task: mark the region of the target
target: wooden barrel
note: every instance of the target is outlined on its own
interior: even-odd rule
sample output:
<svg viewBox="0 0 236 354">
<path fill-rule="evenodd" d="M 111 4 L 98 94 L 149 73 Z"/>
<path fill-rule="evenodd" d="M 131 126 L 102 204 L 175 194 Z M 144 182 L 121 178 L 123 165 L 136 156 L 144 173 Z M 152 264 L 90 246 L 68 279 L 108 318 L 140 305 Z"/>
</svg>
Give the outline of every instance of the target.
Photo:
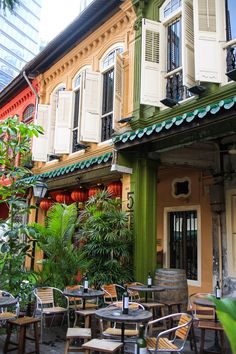
<svg viewBox="0 0 236 354">
<path fill-rule="evenodd" d="M 156 285 L 162 286 L 167 290 L 155 294 L 156 301 L 163 301 L 167 300 L 176 301 L 180 301 L 183 305 L 181 310 L 186 310 L 188 302 L 188 288 L 187 284 L 186 271 L 182 269 L 161 268 L 156 270 L 155 275 L 155 279 L 154 281 Z"/>
</svg>

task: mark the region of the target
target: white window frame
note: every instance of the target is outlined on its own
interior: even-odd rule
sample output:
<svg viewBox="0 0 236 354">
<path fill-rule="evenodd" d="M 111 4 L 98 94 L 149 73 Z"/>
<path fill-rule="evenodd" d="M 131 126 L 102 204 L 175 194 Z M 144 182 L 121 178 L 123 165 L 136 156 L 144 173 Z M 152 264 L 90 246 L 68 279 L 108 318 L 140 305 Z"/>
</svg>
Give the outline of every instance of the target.
<svg viewBox="0 0 236 354">
<path fill-rule="evenodd" d="M 117 51 L 115 54 L 113 63 L 112 63 L 108 66 L 105 68 L 103 68 L 103 63 L 107 56 L 111 53 L 121 48 L 122 48 L 122 50 L 121 55 L 124 51 L 124 43 L 120 42 L 122 43 L 117 43 L 111 46 L 103 55 L 100 60 L 100 72 L 102 76 L 102 83 L 101 90 L 102 94 L 101 101 L 101 122 L 103 118 L 112 114 L 112 126 L 114 129 L 114 123 L 115 125 L 114 118 L 114 113 L 115 101 L 114 103 L 115 95 L 115 80 L 116 82 L 115 73 L 115 66 Z M 113 110 L 108 113 L 104 114 L 102 114 L 103 96 L 104 85 L 103 76 L 105 73 L 112 69 L 113 67 L 114 73 L 114 77 L 113 96 Z"/>
<path fill-rule="evenodd" d="M 163 228 L 164 234 L 163 246 L 164 258 L 164 267 L 170 267 L 170 250 L 169 243 L 168 214 L 171 212 L 185 211 L 192 210 L 196 210 L 197 212 L 197 222 L 198 232 L 197 247 L 198 249 L 197 264 L 198 280 L 191 280 L 187 279 L 188 285 L 192 286 L 196 286 L 200 287 L 201 285 L 201 277 L 202 279 L 201 271 L 202 267 L 201 266 L 201 216 L 201 210 L 199 205 L 191 205 L 189 206 L 164 207 L 164 224 Z"/>
</svg>

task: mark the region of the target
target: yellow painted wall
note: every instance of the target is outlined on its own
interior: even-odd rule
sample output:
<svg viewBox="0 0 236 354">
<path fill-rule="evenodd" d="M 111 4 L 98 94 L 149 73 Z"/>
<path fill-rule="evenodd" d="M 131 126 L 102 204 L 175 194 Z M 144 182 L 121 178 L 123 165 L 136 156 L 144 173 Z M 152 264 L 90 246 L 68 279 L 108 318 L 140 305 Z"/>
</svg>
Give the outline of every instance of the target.
<svg viewBox="0 0 236 354">
<path fill-rule="evenodd" d="M 189 286 L 189 294 L 196 292 L 207 292 L 212 290 L 212 260 L 213 262 L 212 253 L 212 226 L 211 213 L 209 199 L 209 180 L 203 178 L 200 170 L 188 168 L 173 167 L 171 168 L 160 169 L 158 175 L 157 198 L 157 239 L 160 240 L 160 244 L 159 248 L 164 246 L 164 208 L 170 207 L 189 206 L 200 206 L 200 211 L 201 223 L 200 227 L 201 231 L 201 286 Z M 172 194 L 172 183 L 175 178 L 182 178 L 187 176 L 191 181 L 191 194 L 186 198 L 175 198 Z M 164 253 L 164 260 L 166 256 Z"/>
</svg>

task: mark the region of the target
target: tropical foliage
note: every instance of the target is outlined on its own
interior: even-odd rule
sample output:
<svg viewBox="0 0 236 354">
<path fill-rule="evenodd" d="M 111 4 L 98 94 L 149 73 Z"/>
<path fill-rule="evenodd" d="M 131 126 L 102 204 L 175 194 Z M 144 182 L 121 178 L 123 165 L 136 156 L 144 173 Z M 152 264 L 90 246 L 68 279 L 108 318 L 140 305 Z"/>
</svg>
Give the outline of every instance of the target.
<svg viewBox="0 0 236 354">
<path fill-rule="evenodd" d="M 40 283 L 44 285 L 48 285 L 57 287 L 61 289 L 65 288 L 68 285 L 74 284 L 78 269 L 81 268 L 81 263 L 79 253 L 73 243 L 73 237 L 76 225 L 77 217 L 77 208 L 75 204 L 72 204 L 68 206 L 63 204 L 55 204 L 49 211 L 46 219 L 45 226 L 38 224 L 34 224 L 36 232 L 36 240 L 38 247 L 44 252 L 44 260 L 37 262 L 42 264 L 42 269 L 38 274 Z"/>
<path fill-rule="evenodd" d="M 213 297 L 211 297 L 211 299 L 216 305 L 217 316 L 219 319 L 224 328 L 225 333 L 227 336 L 230 342 L 231 348 L 233 354 L 236 354 L 236 301 L 233 299 L 226 298 L 221 300 L 219 300 Z"/>
<path fill-rule="evenodd" d="M 0 156 L 1 176 L 0 193 L 1 197 L 0 202 L 6 204 L 9 212 L 9 216 L 8 220 L 1 220 L 0 251 L 0 268 L 1 288 L 11 292 L 16 295 L 20 295 L 22 288 L 22 282 L 26 280 L 32 281 L 32 272 L 28 272 L 25 267 L 25 257 L 29 254 L 31 234 L 34 230 L 26 225 L 27 215 L 31 209 L 29 205 L 27 197 L 29 185 L 26 183 L 24 178 L 32 172 L 21 166 L 20 160 L 20 156 L 23 157 L 30 152 L 31 146 L 31 138 L 43 133 L 42 128 L 31 123 L 27 125 L 22 122 L 21 123 L 16 115 L 7 119 L 0 123 Z"/>
<path fill-rule="evenodd" d="M 127 214 L 121 210 L 121 205 L 120 201 L 112 198 L 108 192 L 102 191 L 94 196 L 90 197 L 85 206 L 84 211 L 80 214 L 78 223 L 79 229 L 79 238 L 83 245 L 80 250 L 82 259 L 86 267 L 90 282 L 96 286 L 99 286 L 105 283 L 123 283 L 132 278 L 133 274 L 132 265 L 132 235 L 129 229 Z"/>
</svg>

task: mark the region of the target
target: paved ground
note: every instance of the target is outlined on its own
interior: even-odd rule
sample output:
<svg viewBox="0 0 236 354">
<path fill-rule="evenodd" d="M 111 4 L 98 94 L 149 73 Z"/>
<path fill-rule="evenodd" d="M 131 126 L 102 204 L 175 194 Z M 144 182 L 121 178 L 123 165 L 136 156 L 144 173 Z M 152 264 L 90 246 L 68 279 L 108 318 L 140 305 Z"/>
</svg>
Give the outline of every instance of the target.
<svg viewBox="0 0 236 354">
<path fill-rule="evenodd" d="M 40 344 L 40 354 L 64 354 L 65 343 L 66 333 L 66 327 L 61 328 L 59 327 L 54 327 L 50 328 L 44 328 L 44 339 L 42 344 Z M 207 348 L 214 343 L 213 337 L 211 331 L 206 334 L 205 348 Z M 3 352 L 3 348 L 5 339 L 5 335 L 1 333 L 0 338 L 0 354 L 4 353 Z M 26 353 L 32 350 L 34 350 L 34 346 L 32 342 L 27 341 L 27 349 Z M 190 349 L 189 341 L 187 343 L 186 348 L 184 351 L 185 354 L 191 354 L 193 353 Z M 199 349 L 199 332 L 196 333 L 197 341 L 197 345 Z M 134 353 L 134 348 L 130 347 L 128 351 L 130 353 Z M 227 346 L 226 354 L 231 354 L 230 350 Z M 11 354 L 16 354 L 18 351 L 12 351 Z"/>
</svg>

